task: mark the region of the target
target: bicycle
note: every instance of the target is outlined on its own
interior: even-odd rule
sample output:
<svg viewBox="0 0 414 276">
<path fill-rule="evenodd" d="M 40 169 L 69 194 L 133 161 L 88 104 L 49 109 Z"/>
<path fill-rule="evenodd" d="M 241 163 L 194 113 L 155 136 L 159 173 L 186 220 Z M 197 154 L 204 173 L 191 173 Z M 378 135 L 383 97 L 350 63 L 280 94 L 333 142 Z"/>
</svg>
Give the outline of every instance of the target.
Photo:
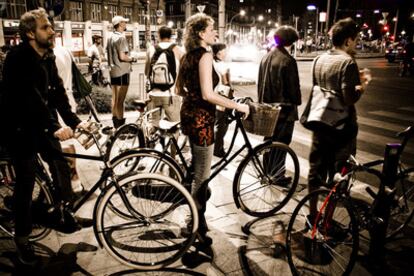
<svg viewBox="0 0 414 276">
<path fill-rule="evenodd" d="M 392 237 L 409 223 L 413 215 L 413 178 L 414 174 L 413 169 L 406 169 L 400 164 L 395 177 L 391 179 L 387 177 L 387 171 L 382 172 L 374 167 L 380 165 L 385 165 L 386 159 L 376 160 L 362 165 L 351 155 L 347 164 L 343 167 L 341 172 L 335 175 L 331 189 L 321 188 L 310 193 L 300 200 L 292 215 L 287 229 L 286 246 L 289 265 L 293 275 L 310 274 L 343 275 L 349 275 L 354 267 L 358 251 L 360 234 L 367 230 L 371 235 L 381 227 L 384 231 L 384 239 Z M 375 184 L 379 187 L 377 193 L 369 186 L 364 190 L 374 199 L 372 204 L 357 198 L 351 195 L 351 188 L 357 183 L 357 179 L 361 178 L 360 173 L 369 180 L 369 184 Z M 409 138 L 413 136 L 414 129 L 410 127 L 397 135 L 402 138 L 402 143 L 393 146 L 399 149 L 394 155 L 398 162 Z M 405 190 L 405 180 L 409 180 L 409 190 Z M 395 219 L 398 213 L 406 219 L 401 220 Z M 395 227 L 388 220 L 398 222 Z M 396 193 L 397 189 L 403 192 L 400 194 Z"/>
<path fill-rule="evenodd" d="M 228 123 L 235 121 L 236 124 L 231 142 L 229 148 L 224 156 L 212 166 L 213 171 L 208 179 L 203 183 L 206 185 L 224 169 L 229 164 L 247 148 L 247 153 L 243 158 L 237 169 L 233 183 L 233 196 L 236 206 L 246 213 L 256 217 L 265 217 L 273 214 L 282 208 L 289 201 L 296 189 L 299 177 L 299 161 L 294 151 L 288 146 L 282 143 L 267 141 L 253 147 L 242 122 L 241 115 L 228 113 L 227 116 Z M 178 149 L 177 152 L 178 158 L 177 165 L 182 171 L 183 178 L 182 182 L 184 186 L 190 189 L 193 178 L 193 172 L 178 144 L 177 140 L 173 135 L 178 127 L 178 123 L 159 122 L 164 128 L 156 127 L 163 137 L 168 135 L 169 139 L 162 152 L 162 159 L 167 159 L 171 157 L 167 149 L 172 145 Z M 244 141 L 239 148 L 232 153 L 239 132 L 241 133 Z M 273 167 L 267 166 L 267 160 L 273 157 L 280 157 L 278 164 L 273 164 Z"/>
<path fill-rule="evenodd" d="M 112 136 L 110 145 L 107 149 L 110 159 L 111 159 L 118 154 L 130 149 L 145 148 L 155 148 L 159 143 L 163 149 L 166 144 L 165 138 L 156 129 L 158 122 L 150 119 L 153 114 L 161 111 L 158 107 L 147 111 L 147 105 L 152 100 L 135 100 L 133 103 L 138 113 L 138 117 L 134 123 L 126 124 L 117 129 Z M 179 148 L 182 150 L 187 143 L 186 136 L 179 135 Z M 177 131 L 179 133 L 178 128 Z"/>
<path fill-rule="evenodd" d="M 141 160 L 142 154 L 135 151 L 124 152 L 119 156 L 109 161 L 105 159 L 105 152 L 95 133 L 82 131 L 83 133 L 91 136 L 99 150 L 99 155 L 90 155 L 62 153 L 66 157 L 70 157 L 102 162 L 104 166 L 99 179 L 88 192 L 75 202 L 69 211 L 76 213 L 91 196 L 100 189 L 100 193 L 96 200 L 93 211 L 93 228 L 95 236 L 100 246 L 106 249 L 108 253 L 120 262 L 137 269 L 151 270 L 163 267 L 175 261 L 185 253 L 194 241 L 198 226 L 198 216 L 195 204 L 190 194 L 180 183 L 168 177 L 153 173 L 142 173 L 130 171 L 122 175 L 115 173 L 118 167 L 131 160 Z M 53 206 L 53 183 L 44 168 L 43 163 L 39 162 L 40 169 L 44 169 L 46 176 L 38 175 L 41 181 L 36 182 L 45 195 L 52 195 L 50 206 Z M 131 194 L 134 186 L 146 191 L 148 196 L 144 198 L 138 198 Z M 13 229 L 9 229 L 8 234 L 13 237 Z M 0 204 L 1 215 L 5 205 Z M 46 235 L 36 237 L 37 241 Z M 0 188 L 4 186 L 2 181 Z"/>
</svg>

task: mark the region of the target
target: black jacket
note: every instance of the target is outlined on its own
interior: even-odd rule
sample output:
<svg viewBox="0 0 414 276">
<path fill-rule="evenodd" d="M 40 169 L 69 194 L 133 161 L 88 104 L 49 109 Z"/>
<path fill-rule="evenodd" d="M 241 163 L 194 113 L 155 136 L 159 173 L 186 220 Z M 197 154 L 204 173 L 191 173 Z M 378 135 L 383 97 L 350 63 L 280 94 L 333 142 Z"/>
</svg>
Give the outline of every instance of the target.
<svg viewBox="0 0 414 276">
<path fill-rule="evenodd" d="M 61 127 L 58 122 L 57 115 L 58 111 L 65 123 L 73 129 L 80 123 L 80 119 L 71 110 L 68 99 L 62 81 L 58 75 L 57 68 L 55 62 L 55 57 L 51 49 L 43 58 L 27 43 L 22 43 L 7 54 L 3 70 L 3 80 L 4 88 L 2 92 L 1 109 L 1 115 L 0 120 L 2 128 L 6 131 L 6 141 L 11 146 L 19 149 L 20 152 L 25 152 L 29 153 L 37 150 L 36 147 L 40 139 L 46 138 L 55 139 L 52 134 Z"/>
<path fill-rule="evenodd" d="M 280 103 L 289 105 L 291 106 L 282 106 L 282 111 L 278 118 L 284 118 L 289 121 L 293 121 L 298 120 L 298 115 L 297 106 L 301 104 L 301 95 L 297 65 L 296 60 L 287 52 L 285 48 L 282 47 L 274 49 L 264 56 L 260 64 L 258 79 L 258 99 L 261 99 L 263 89 L 264 89 L 263 98 L 263 103 Z"/>
</svg>

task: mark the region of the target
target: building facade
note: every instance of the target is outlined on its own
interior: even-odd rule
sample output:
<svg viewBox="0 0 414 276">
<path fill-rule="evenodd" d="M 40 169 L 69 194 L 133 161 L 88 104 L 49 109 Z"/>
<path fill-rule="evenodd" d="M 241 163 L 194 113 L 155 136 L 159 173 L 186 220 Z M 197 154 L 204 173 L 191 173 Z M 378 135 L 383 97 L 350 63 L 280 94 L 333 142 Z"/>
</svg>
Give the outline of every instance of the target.
<svg viewBox="0 0 414 276">
<path fill-rule="evenodd" d="M 116 14 L 130 19 L 125 34 L 128 40 L 131 49 L 137 51 L 145 47 L 146 43 L 145 38 L 145 24 L 147 16 L 147 3 L 150 2 L 150 29 L 152 38 L 155 38 L 158 25 L 165 24 L 165 5 L 163 0 L 157 1 L 117 0 L 80 0 L 76 1 L 56 0 L 0 0 L 0 45 L 8 44 L 13 45 L 20 43 L 20 39 L 18 32 L 19 18 L 24 13 L 39 6 L 45 7 L 54 19 L 56 34 L 56 43 L 71 49 L 74 54 L 79 56 L 84 55 L 86 50 L 92 45 L 92 35 L 102 35 L 104 43 L 112 30 L 111 20 Z"/>
</svg>

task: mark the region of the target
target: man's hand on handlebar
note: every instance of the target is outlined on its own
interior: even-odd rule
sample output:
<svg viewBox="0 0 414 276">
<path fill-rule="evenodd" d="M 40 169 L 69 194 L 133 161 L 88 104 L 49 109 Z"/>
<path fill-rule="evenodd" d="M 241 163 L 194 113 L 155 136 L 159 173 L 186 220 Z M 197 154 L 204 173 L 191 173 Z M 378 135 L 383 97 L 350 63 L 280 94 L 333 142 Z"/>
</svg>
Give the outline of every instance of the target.
<svg viewBox="0 0 414 276">
<path fill-rule="evenodd" d="M 58 138 L 60 141 L 64 141 L 69 139 L 73 137 L 74 133 L 72 129 L 70 127 L 66 126 L 62 127 L 55 132 L 54 133 L 54 137 Z"/>
</svg>

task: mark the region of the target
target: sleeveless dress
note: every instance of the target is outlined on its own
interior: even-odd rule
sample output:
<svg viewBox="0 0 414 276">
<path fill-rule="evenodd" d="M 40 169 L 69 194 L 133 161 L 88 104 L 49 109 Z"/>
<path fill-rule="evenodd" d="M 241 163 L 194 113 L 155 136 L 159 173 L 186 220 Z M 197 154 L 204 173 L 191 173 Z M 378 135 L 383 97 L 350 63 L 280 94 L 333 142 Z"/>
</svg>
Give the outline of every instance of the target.
<svg viewBox="0 0 414 276">
<path fill-rule="evenodd" d="M 199 62 L 201 58 L 207 51 L 204 47 L 199 47 L 185 54 L 181 61 L 180 73 L 185 91 L 185 95 L 183 95 L 183 103 L 181 109 L 181 127 L 184 134 L 187 135 L 192 143 L 199 146 L 208 146 L 214 143 L 214 129 L 216 105 L 203 100 L 202 97 L 199 76 Z M 213 68 L 212 72 L 213 86 L 214 88 L 219 82 L 219 77 Z"/>
</svg>

